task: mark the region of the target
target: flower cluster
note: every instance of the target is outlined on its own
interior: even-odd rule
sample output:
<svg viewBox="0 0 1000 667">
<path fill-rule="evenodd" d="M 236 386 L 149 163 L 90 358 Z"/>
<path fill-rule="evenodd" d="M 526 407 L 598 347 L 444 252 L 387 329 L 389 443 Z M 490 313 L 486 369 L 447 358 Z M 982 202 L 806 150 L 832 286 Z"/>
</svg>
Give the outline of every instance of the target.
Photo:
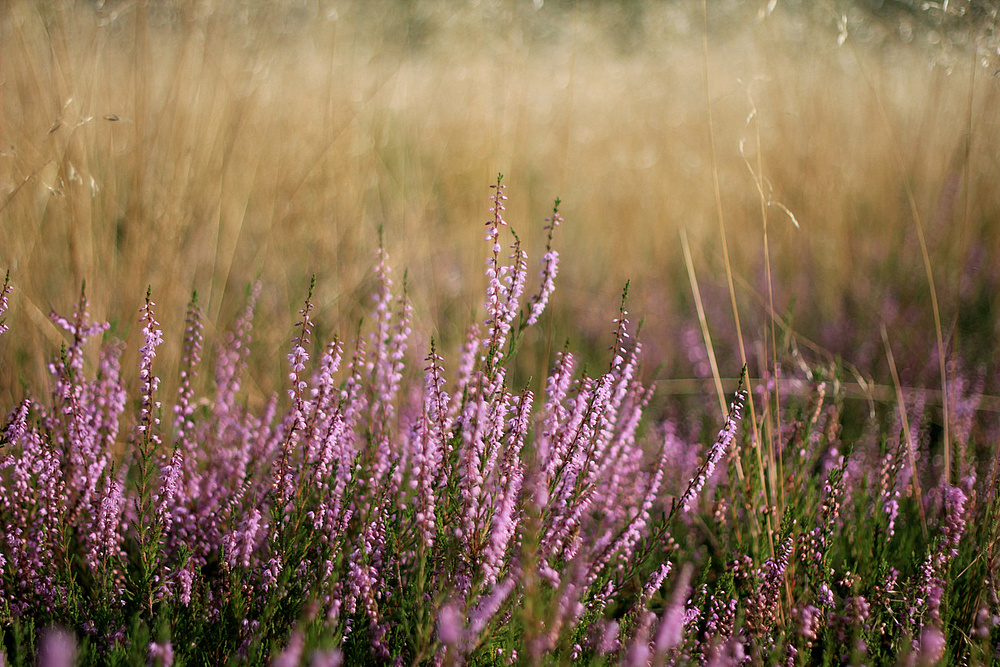
<svg viewBox="0 0 1000 667">
<path fill-rule="evenodd" d="M 742 446 L 745 367 L 723 427 L 704 447 L 695 444 L 708 419 L 672 419 L 642 377 L 642 353 L 622 298 L 607 362 L 592 376 L 567 348 L 556 354 L 539 391 L 513 386 L 506 371 L 526 327 L 535 325 L 551 297 L 557 264 L 551 233 L 562 220 L 554 209 L 536 294 L 525 300 L 527 262 L 516 235 L 502 264 L 503 184 L 498 178 L 491 199 L 486 319 L 472 324 L 453 369 L 433 339 L 409 375 L 412 308 L 405 292 L 395 294 L 385 251 L 379 250 L 371 329 L 353 342 L 320 341 L 311 287 L 287 355 L 289 390 L 257 402 L 240 391 L 260 285 L 250 290 L 246 308 L 216 351 L 214 383 L 202 382 L 203 315 L 194 297 L 188 308 L 179 370 L 160 369 L 163 339 L 149 291 L 139 315 L 138 392 L 129 402 L 120 364 L 124 343 L 106 340 L 96 366 L 85 363 L 84 344 L 109 328 L 91 321 L 82 293 L 71 318 L 52 316 L 70 340 L 52 365 L 52 396 L 18 401 L 0 428 L 0 664 L 144 663 L 419 664 L 590 662 L 601 664 L 757 664 L 856 663 L 898 655 L 930 665 L 946 655 L 983 661 L 999 637 L 1000 599 L 980 583 L 997 581 L 996 545 L 996 471 L 976 463 L 972 443 L 966 442 L 957 485 L 935 477 L 924 410 L 911 412 L 914 438 L 872 437 L 842 443 L 840 384 L 820 382 L 805 399 L 783 396 L 781 414 L 764 414 L 746 430 L 768 438 Z M 976 434 L 973 389 L 947 407 L 962 415 L 962 441 Z M 162 420 L 158 378 L 167 371 L 178 377 L 171 419 Z M 8 308 L 9 280 L 0 291 L 0 316 Z M 665 414 L 654 427 L 643 426 L 649 412 Z"/>
</svg>

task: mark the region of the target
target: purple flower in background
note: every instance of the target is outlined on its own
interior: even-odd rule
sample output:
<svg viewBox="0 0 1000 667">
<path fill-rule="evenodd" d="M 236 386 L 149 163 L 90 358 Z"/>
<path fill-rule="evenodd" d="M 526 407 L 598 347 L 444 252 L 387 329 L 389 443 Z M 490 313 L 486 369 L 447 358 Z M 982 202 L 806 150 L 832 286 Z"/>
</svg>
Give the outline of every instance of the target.
<svg viewBox="0 0 1000 667">
<path fill-rule="evenodd" d="M 174 654 L 172 645 L 170 641 L 166 641 L 161 643 L 153 642 L 149 644 L 149 664 L 153 667 L 171 667 L 174 660 Z"/>
<path fill-rule="evenodd" d="M 944 634 L 940 628 L 935 625 L 925 625 L 920 634 L 917 654 L 919 666 L 930 666 L 939 664 L 944 656 L 946 645 L 946 639 Z"/>
<path fill-rule="evenodd" d="M 69 631 L 59 628 L 49 628 L 42 633 L 39 647 L 37 665 L 47 667 L 72 667 L 76 664 L 77 645 L 75 637 Z"/>
<path fill-rule="evenodd" d="M 618 622 L 611 620 L 605 627 L 601 635 L 600 641 L 597 648 L 598 655 L 603 656 L 618 650 L 620 645 L 619 638 L 620 626 Z"/>
<path fill-rule="evenodd" d="M 649 664 L 651 651 L 649 644 L 649 637 L 651 628 L 656 619 L 656 615 L 649 610 L 641 610 L 639 614 L 640 618 L 632 639 L 626 650 L 624 664 L 628 667 L 644 667 Z"/>
<path fill-rule="evenodd" d="M 201 311 L 197 303 L 196 293 L 189 304 L 186 319 L 186 325 L 177 400 L 174 406 L 175 421 L 174 425 L 176 442 L 188 444 L 188 436 L 195 426 L 192 416 L 194 412 L 193 398 L 194 392 L 192 382 L 197 373 L 202 347 L 202 333 L 203 325 Z"/>
<path fill-rule="evenodd" d="M 246 365 L 255 309 L 262 287 L 261 283 L 257 282 L 252 287 L 244 310 L 234 323 L 232 331 L 226 335 L 225 343 L 217 346 L 215 382 L 215 410 L 221 416 L 226 415 L 237 402 L 237 395 L 240 389 L 241 375 Z"/>
<path fill-rule="evenodd" d="M 331 649 L 329 650 L 317 650 L 313 652 L 309 663 L 309 667 L 340 667 L 343 663 L 343 653 L 338 649 Z"/>
<path fill-rule="evenodd" d="M 464 633 L 464 626 L 462 614 L 454 603 L 448 603 L 442 607 L 438 614 L 437 621 L 437 630 L 439 639 L 446 645 L 457 647 L 463 641 Z"/>
<path fill-rule="evenodd" d="M 4 283 L 0 291 L 0 317 L 8 310 L 9 305 L 8 298 L 12 290 L 10 283 L 10 273 L 7 271 Z M 5 333 L 10 329 L 1 318 L 0 321 L 0 335 Z"/>
<path fill-rule="evenodd" d="M 507 578 L 501 583 L 494 587 L 489 596 L 482 600 L 480 604 L 472 610 L 469 616 L 466 638 L 467 643 L 476 641 L 509 597 L 516 586 L 516 581 L 512 578 Z"/>
<path fill-rule="evenodd" d="M 271 667 L 297 667 L 300 663 L 304 642 L 304 638 L 300 630 L 294 630 L 291 635 L 285 647 L 280 654 L 275 657 L 271 662 Z"/>
<path fill-rule="evenodd" d="M 822 625 L 824 618 L 822 611 L 813 605 L 806 605 L 804 608 L 798 609 L 796 614 L 798 618 L 798 633 L 807 640 L 807 646 L 812 646 L 818 637 L 818 633 Z"/>
<path fill-rule="evenodd" d="M 668 605 L 664 609 L 660 624 L 656 634 L 654 645 L 656 655 L 662 656 L 680 644 L 683 638 L 685 624 L 685 605 L 690 589 L 690 582 L 692 571 L 690 564 L 685 564 L 682 568 L 675 584 L 673 593 Z"/>
</svg>

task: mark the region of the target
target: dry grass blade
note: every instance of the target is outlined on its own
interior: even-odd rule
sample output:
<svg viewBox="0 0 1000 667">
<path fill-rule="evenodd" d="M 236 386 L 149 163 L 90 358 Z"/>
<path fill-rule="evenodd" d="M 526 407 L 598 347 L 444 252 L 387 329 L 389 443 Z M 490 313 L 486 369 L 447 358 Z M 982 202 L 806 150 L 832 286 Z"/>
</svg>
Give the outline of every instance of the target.
<svg viewBox="0 0 1000 667">
<path fill-rule="evenodd" d="M 699 322 L 706 348 L 707 355 L 710 365 L 720 407 L 720 417 L 725 417 L 728 411 L 715 352 L 705 313 L 704 307 L 691 255 L 686 229 L 681 228 L 680 233 L 683 252 Z"/>
</svg>

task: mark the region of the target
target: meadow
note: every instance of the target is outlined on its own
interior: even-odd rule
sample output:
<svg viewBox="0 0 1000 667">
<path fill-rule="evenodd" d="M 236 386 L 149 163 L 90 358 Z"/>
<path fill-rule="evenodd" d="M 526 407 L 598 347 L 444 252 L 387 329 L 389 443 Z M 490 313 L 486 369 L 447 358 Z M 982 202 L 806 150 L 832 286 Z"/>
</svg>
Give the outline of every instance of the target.
<svg viewBox="0 0 1000 667">
<path fill-rule="evenodd" d="M 1000 37 L 991 3 L 528 1 L 245 2 L 11 1 L 0 8 L 0 270 L 8 270 L 0 313 L 0 664 L 988 664 L 1000 659 L 1000 598 L 997 574 L 1000 379 L 995 343 L 1000 323 Z"/>
</svg>

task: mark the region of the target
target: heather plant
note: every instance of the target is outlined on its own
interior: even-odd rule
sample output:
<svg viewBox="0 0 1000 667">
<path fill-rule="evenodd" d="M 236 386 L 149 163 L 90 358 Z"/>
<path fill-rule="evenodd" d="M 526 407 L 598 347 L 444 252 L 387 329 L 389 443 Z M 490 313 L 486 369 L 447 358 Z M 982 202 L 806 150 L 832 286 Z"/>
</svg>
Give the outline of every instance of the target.
<svg viewBox="0 0 1000 667">
<path fill-rule="evenodd" d="M 570 664 L 983 664 L 995 659 L 1000 638 L 996 545 L 999 537 L 995 428 L 977 417 L 982 381 L 953 361 L 948 409 L 955 425 L 956 466 L 947 473 L 927 396 L 914 394 L 891 409 L 849 418 L 838 369 L 775 359 L 756 380 L 745 366 L 716 438 L 699 436 L 715 420 L 708 409 L 691 419 L 647 417 L 655 389 L 640 380 L 641 345 L 627 309 L 627 285 L 613 323 L 608 360 L 597 372 L 582 370 L 569 345 L 556 354 L 539 395 L 511 381 L 510 367 L 552 294 L 559 258 L 552 241 L 562 217 L 555 202 L 536 293 L 525 299 L 529 276 L 526 251 L 507 223 L 505 185 L 500 177 L 491 188 L 484 318 L 471 324 L 453 367 L 432 338 L 426 349 L 413 351 L 411 302 L 393 283 L 387 253 L 378 251 L 373 314 L 355 340 L 318 341 L 314 287 L 305 296 L 287 358 L 287 392 L 255 405 L 242 388 L 260 284 L 251 287 L 244 312 L 218 344 L 212 388 L 202 394 L 204 316 L 194 295 L 187 309 L 179 368 L 158 365 L 157 349 L 164 341 L 150 290 L 140 312 L 139 384 L 130 394 L 121 375 L 122 344 L 106 336 L 95 369 L 83 361 L 87 341 L 107 333 L 107 324 L 91 321 L 85 290 L 70 317 L 51 316 L 69 341 L 50 364 L 52 391 L 7 407 L 0 452 L 0 664 Z M 159 379 L 168 372 L 178 376 L 176 395 L 165 409 Z M 0 294 L 0 316 L 8 309 L 9 275 Z"/>
</svg>

